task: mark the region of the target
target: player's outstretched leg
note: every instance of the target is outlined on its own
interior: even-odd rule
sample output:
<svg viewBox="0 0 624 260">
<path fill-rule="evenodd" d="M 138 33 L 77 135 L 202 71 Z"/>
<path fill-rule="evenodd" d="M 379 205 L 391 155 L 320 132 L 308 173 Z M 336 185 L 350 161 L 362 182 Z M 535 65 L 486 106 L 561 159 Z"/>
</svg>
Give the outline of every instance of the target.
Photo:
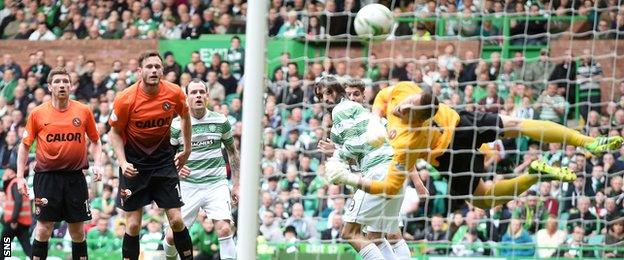
<svg viewBox="0 0 624 260">
<path fill-rule="evenodd" d="M 540 120 L 534 120 L 520 119 L 508 116 L 501 116 L 505 130 L 505 137 L 514 137 L 520 134 L 528 136 L 532 139 L 549 143 L 565 143 L 586 149 L 590 152 L 596 155 L 600 155 L 606 151 L 619 149 L 624 143 L 624 139 L 620 136 L 608 137 L 601 137 L 595 138 L 584 135 L 575 130 L 568 128 L 564 126 L 550 121 Z"/>
<path fill-rule="evenodd" d="M 514 178 L 500 181 L 492 185 L 486 185 L 482 179 L 473 194 L 475 196 L 485 198 L 475 199 L 471 201 L 474 206 L 485 209 L 504 204 L 514 199 L 540 180 L 557 180 L 565 182 L 571 182 L 576 179 L 576 175 L 567 168 L 556 167 L 547 165 L 544 161 L 535 161 L 530 164 L 527 174 L 526 173 Z"/>
</svg>

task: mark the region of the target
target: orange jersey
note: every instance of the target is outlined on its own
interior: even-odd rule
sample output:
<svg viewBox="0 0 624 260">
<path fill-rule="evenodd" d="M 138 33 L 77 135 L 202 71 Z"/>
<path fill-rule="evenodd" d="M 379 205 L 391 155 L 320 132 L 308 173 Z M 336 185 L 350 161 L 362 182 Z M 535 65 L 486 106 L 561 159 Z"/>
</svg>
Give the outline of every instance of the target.
<svg viewBox="0 0 624 260">
<path fill-rule="evenodd" d="M 73 100 L 69 100 L 68 109 L 63 112 L 53 107 L 51 102 L 47 102 L 35 108 L 29 116 L 27 121 L 26 128 L 22 142 L 30 147 L 36 138 L 36 161 L 35 172 L 62 171 L 74 171 L 88 168 L 87 149 L 86 136 L 93 142 L 97 142 L 99 138 L 93 114 L 88 106 Z"/>
<path fill-rule="evenodd" d="M 144 92 L 141 86 L 144 83 L 140 80 L 117 95 L 114 102 L 112 113 L 109 120 L 110 125 L 121 130 L 127 161 L 143 169 L 160 167 L 165 163 L 172 163 L 175 150 L 170 143 L 170 126 L 175 115 L 186 115 L 188 111 L 185 94 L 178 85 L 162 80 L 161 79 L 157 94 L 149 95 Z"/>
</svg>

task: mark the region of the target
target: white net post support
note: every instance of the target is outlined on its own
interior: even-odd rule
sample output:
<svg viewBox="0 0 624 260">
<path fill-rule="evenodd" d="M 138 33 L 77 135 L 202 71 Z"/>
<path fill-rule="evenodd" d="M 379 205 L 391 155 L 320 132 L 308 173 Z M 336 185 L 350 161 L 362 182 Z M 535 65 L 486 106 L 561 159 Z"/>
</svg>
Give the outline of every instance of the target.
<svg viewBox="0 0 624 260">
<path fill-rule="evenodd" d="M 262 135 L 261 120 L 264 93 L 266 86 L 264 79 L 264 75 L 266 64 L 267 13 L 268 4 L 266 0 L 249 1 L 249 12 L 246 25 L 245 83 L 246 89 L 244 93 L 243 105 L 244 109 L 242 117 L 244 123 L 241 139 L 241 158 L 240 197 L 238 220 L 238 246 L 237 251 L 238 259 L 256 259 L 256 241 L 258 226 L 258 210 L 259 180 L 258 176 L 261 157 L 260 148 Z"/>
</svg>

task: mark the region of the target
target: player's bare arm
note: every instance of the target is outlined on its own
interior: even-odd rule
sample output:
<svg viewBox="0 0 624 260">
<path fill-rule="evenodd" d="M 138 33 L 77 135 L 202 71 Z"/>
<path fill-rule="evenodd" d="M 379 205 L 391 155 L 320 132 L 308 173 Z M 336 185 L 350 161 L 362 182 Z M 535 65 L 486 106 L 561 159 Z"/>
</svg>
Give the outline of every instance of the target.
<svg viewBox="0 0 624 260">
<path fill-rule="evenodd" d="M 102 145 L 100 140 L 99 140 L 95 142 L 91 142 L 90 147 L 91 155 L 93 156 L 94 162 L 94 166 L 92 167 L 93 177 L 93 181 L 100 181 L 102 178 L 103 171 L 102 160 Z"/>
<path fill-rule="evenodd" d="M 175 156 L 175 164 L 178 171 L 180 171 L 186 164 L 191 152 L 191 121 L 189 112 L 181 115 L 181 131 L 183 139 L 183 150 Z"/>
<path fill-rule="evenodd" d="M 124 149 L 124 143 L 121 134 L 121 130 L 116 127 L 112 127 L 109 133 L 109 138 L 115 154 L 117 158 L 122 171 L 123 175 L 129 178 L 131 178 L 137 175 L 138 171 L 132 164 L 127 162 Z"/>
<path fill-rule="evenodd" d="M 27 168 L 30 145 L 24 144 L 26 143 L 21 142 L 18 149 L 17 166 L 17 173 L 16 173 L 18 181 L 18 189 L 22 195 L 27 196 L 28 194 L 28 188 L 26 182 L 24 178 L 25 172 Z"/>
<path fill-rule="evenodd" d="M 234 141 L 230 144 L 225 146 L 226 151 L 229 159 L 232 176 L 233 187 L 231 191 L 232 203 L 237 205 L 238 199 L 239 190 L 240 168 L 240 158 L 238 150 L 235 146 Z"/>
</svg>

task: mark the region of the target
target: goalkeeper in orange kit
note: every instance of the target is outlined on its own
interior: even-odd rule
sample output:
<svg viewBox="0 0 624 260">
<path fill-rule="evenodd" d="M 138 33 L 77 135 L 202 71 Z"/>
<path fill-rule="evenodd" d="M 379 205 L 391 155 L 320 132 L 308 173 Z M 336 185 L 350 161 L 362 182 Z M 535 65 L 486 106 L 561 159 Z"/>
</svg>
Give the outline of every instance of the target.
<svg viewBox="0 0 624 260">
<path fill-rule="evenodd" d="M 336 161 L 327 162 L 326 178 L 332 183 L 342 183 L 356 187 L 372 194 L 380 194 L 395 195 L 403 185 L 407 172 L 411 171 L 418 159 L 425 159 L 441 172 L 448 172 L 450 195 L 455 196 L 471 197 L 470 201 L 475 207 L 488 208 L 508 202 L 539 181 L 540 177 L 544 180 L 558 180 L 571 183 L 577 176 L 566 168 L 552 167 L 541 161 L 531 163 L 527 173 L 514 178 L 487 185 L 481 178 L 482 173 L 486 173 L 484 165 L 484 155 L 476 151 L 483 144 L 492 142 L 498 138 L 514 138 L 521 134 L 536 140 L 547 142 L 565 143 L 584 148 L 594 154 L 600 154 L 609 150 L 618 149 L 624 141 L 621 136 L 593 138 L 550 121 L 521 119 L 492 113 L 457 111 L 445 104 L 440 104 L 432 94 L 424 91 L 413 82 L 400 82 L 394 86 L 384 89 L 376 96 L 372 111 L 380 117 L 386 117 L 388 121 L 387 130 L 390 141 L 395 153 L 385 178 L 379 181 L 367 179 L 349 172 L 347 167 Z M 385 138 L 386 129 L 381 129 L 376 133 L 368 133 L 370 144 L 382 143 Z"/>
</svg>

